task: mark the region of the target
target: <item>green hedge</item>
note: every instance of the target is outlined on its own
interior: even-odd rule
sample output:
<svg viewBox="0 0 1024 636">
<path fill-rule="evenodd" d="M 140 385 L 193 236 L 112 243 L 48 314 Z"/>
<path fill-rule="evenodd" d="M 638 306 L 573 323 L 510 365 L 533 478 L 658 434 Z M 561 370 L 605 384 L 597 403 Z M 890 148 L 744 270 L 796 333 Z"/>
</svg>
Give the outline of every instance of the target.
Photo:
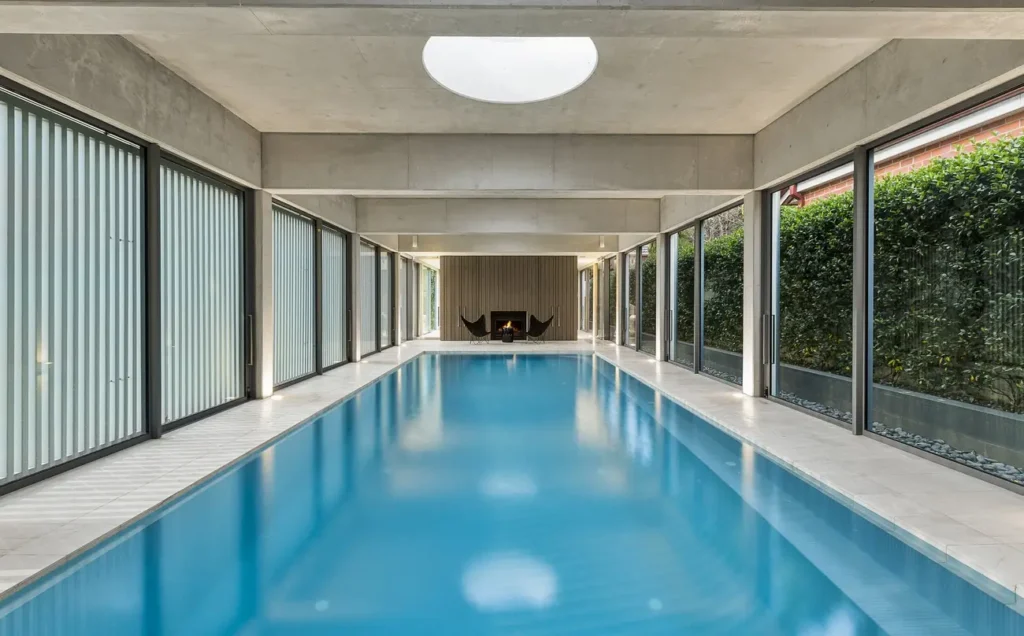
<svg viewBox="0 0 1024 636">
<path fill-rule="evenodd" d="M 1019 413 L 1024 407 L 1024 139 L 1001 139 L 978 143 L 974 151 L 935 161 L 915 172 L 884 177 L 875 184 L 874 317 L 875 382 Z M 780 359 L 786 363 L 848 376 L 851 369 L 853 193 L 847 192 L 812 202 L 804 207 L 783 207 L 780 217 Z M 735 351 L 742 351 L 742 233 L 741 229 L 706 243 L 705 286 L 705 337 L 707 345 Z M 693 298 L 693 248 L 683 243 L 678 254 L 678 298 Z M 689 303 L 679 308 L 678 325 L 681 334 L 692 331 L 693 317 Z"/>
</svg>

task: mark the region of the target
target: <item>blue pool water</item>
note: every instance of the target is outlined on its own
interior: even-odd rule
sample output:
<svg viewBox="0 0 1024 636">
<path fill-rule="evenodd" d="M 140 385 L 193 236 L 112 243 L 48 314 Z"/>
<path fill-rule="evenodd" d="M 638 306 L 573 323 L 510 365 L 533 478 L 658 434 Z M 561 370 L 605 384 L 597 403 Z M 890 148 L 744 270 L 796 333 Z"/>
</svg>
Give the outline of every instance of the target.
<svg viewBox="0 0 1024 636">
<path fill-rule="evenodd" d="M 146 635 L 150 636 L 376 634 L 634 634 L 847 636 L 877 634 L 1024 634 L 1023 617 L 737 441 L 600 360 L 585 356 L 426 355 L 415 360 L 193 492 L 145 519 L 0 605 L 0 634 Z"/>
</svg>

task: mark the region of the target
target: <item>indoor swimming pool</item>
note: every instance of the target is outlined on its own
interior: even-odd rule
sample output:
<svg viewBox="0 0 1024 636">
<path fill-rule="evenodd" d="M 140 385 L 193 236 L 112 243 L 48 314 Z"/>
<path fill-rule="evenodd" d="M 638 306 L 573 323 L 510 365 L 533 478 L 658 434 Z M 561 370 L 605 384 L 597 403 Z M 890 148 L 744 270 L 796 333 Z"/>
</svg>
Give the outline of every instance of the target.
<svg viewBox="0 0 1024 636">
<path fill-rule="evenodd" d="M 0 635 L 145 635 L 150 636 L 376 634 L 565 634 L 825 636 L 892 634 L 1024 636 L 1023 616 L 740 442 L 597 357 L 589 355 L 484 355 L 424 354 L 0 603 Z"/>
</svg>

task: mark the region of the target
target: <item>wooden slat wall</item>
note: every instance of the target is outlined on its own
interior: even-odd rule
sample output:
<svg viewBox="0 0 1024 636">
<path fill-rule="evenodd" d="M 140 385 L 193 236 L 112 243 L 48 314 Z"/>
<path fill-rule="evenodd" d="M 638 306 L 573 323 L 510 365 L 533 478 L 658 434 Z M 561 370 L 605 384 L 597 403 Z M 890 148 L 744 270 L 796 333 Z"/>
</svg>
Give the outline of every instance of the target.
<svg viewBox="0 0 1024 636">
<path fill-rule="evenodd" d="M 578 320 L 578 281 L 577 258 L 573 256 L 441 256 L 440 319 L 442 340 L 467 340 L 468 335 L 459 318 L 461 314 L 471 321 L 483 314 L 487 315 L 489 324 L 491 311 L 510 311 L 523 310 L 543 321 L 554 313 L 555 319 L 546 335 L 549 340 L 576 340 Z"/>
</svg>

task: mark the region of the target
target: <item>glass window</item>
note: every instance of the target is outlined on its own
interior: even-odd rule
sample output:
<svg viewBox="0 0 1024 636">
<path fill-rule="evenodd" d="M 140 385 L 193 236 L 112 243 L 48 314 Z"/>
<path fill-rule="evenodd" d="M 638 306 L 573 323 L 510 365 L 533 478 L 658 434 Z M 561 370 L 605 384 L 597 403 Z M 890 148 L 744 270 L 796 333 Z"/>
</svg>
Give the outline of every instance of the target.
<svg viewBox="0 0 1024 636">
<path fill-rule="evenodd" d="M 873 246 L 873 383 L 867 427 L 873 432 L 1016 483 L 1024 484 L 1024 251 L 1024 132 L 1019 124 L 1024 108 L 1024 95 L 1017 94 L 898 141 L 874 152 Z"/>
<path fill-rule="evenodd" d="M 381 249 L 379 254 L 380 274 L 380 304 L 379 308 L 380 322 L 380 341 L 382 349 L 393 345 L 391 325 L 391 319 L 393 312 L 393 303 L 394 297 L 392 292 L 391 253 Z"/>
<path fill-rule="evenodd" d="M 608 319 L 609 339 L 614 340 L 617 323 L 617 278 L 616 274 L 617 262 L 617 258 L 613 256 L 607 260 L 609 273 L 608 278 L 608 296 L 609 298 L 607 311 Z"/>
<path fill-rule="evenodd" d="M 725 211 L 702 221 L 703 275 L 703 326 L 701 357 L 701 371 L 732 383 L 742 384 L 743 304 L 743 207 L 739 206 Z"/>
<path fill-rule="evenodd" d="M 658 294 L 656 273 L 657 269 L 657 256 L 656 243 L 652 241 L 640 247 L 639 252 L 640 256 L 639 281 L 641 294 L 640 323 L 641 327 L 639 336 L 640 342 L 639 349 L 652 355 L 656 354 L 656 332 L 657 300 Z"/>
<path fill-rule="evenodd" d="M 409 304 L 407 273 L 407 260 L 403 257 L 398 257 L 399 274 L 398 278 L 399 284 L 399 294 L 400 298 L 399 307 L 399 319 L 401 337 L 403 341 L 409 340 L 408 302 Z"/>
<path fill-rule="evenodd" d="M 624 343 L 629 346 L 636 347 L 636 329 L 638 309 L 636 303 L 637 250 L 632 250 L 626 254 L 626 278 L 624 282 L 625 306 L 626 333 Z"/>
<path fill-rule="evenodd" d="M 322 299 L 321 303 L 322 319 L 322 366 L 327 368 L 347 361 L 346 280 L 347 265 L 346 260 L 346 236 L 339 231 L 324 225 L 321 235 L 322 241 Z"/>
<path fill-rule="evenodd" d="M 160 167 L 161 280 L 162 384 L 161 421 L 167 424 L 235 400 L 244 395 L 243 359 L 242 228 L 242 193 L 165 160 Z"/>
<path fill-rule="evenodd" d="M 852 422 L 852 368 L 853 188 L 851 163 L 800 182 L 772 196 L 772 313 L 774 317 L 774 345 L 776 353 L 771 373 L 771 395 L 843 422 Z"/>
<path fill-rule="evenodd" d="M 315 226 L 313 221 L 276 205 L 273 210 L 273 252 L 274 354 L 273 358 L 275 386 L 316 372 L 315 347 L 315 303 L 314 254 Z"/>
<path fill-rule="evenodd" d="M 378 266 L 376 260 L 376 249 L 373 245 L 360 241 L 359 264 L 359 289 L 360 319 L 359 332 L 360 352 L 363 357 L 377 351 L 377 282 Z"/>
<path fill-rule="evenodd" d="M 675 304 L 675 318 L 673 343 L 670 352 L 672 360 L 692 369 L 694 364 L 695 302 L 695 246 L 694 242 L 695 232 L 693 226 L 682 230 L 675 235 L 675 258 L 672 263 L 672 274 L 674 278 Z"/>
<path fill-rule="evenodd" d="M 607 277 L 606 262 L 601 261 L 597 267 L 597 282 L 595 288 L 595 292 L 597 296 L 597 305 L 596 317 L 597 323 L 595 326 L 597 337 L 603 339 L 607 339 L 606 322 L 607 308 Z"/>
<path fill-rule="evenodd" d="M 0 93 L 0 305 L 0 466 L 0 483 L 8 482 L 143 433 L 143 293 L 142 157 L 139 149 L 5 93 Z"/>
</svg>

